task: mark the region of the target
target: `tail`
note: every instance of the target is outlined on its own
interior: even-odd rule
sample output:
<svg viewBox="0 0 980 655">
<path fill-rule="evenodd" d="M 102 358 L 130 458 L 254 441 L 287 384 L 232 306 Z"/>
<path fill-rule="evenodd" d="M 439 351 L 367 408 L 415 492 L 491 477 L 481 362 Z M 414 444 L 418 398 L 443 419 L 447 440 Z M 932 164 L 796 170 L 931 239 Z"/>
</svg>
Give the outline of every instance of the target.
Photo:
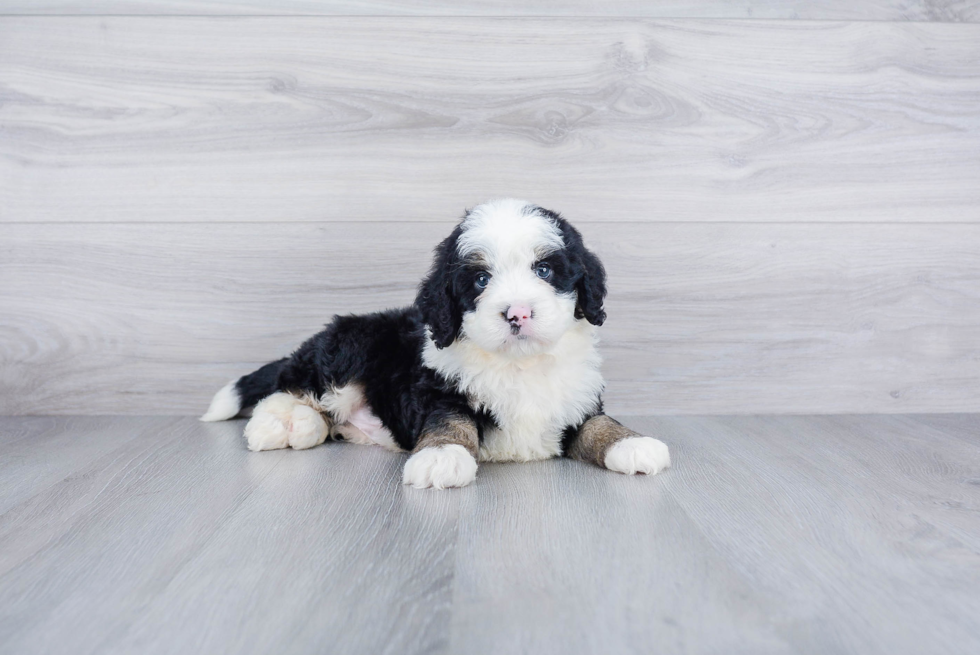
<svg viewBox="0 0 980 655">
<path fill-rule="evenodd" d="M 284 358 L 265 365 L 254 372 L 229 383 L 215 394 L 207 411 L 199 420 L 206 422 L 222 421 L 247 413 L 261 400 L 276 391 L 279 373 L 289 359 Z"/>
</svg>

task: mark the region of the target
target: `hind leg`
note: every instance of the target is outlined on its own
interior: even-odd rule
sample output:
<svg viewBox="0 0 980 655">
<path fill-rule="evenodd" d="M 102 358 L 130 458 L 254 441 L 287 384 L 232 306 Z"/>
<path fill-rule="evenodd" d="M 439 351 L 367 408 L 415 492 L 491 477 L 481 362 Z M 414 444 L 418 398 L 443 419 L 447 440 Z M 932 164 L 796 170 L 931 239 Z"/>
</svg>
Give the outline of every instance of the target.
<svg viewBox="0 0 980 655">
<path fill-rule="evenodd" d="M 252 413 L 252 417 L 246 425 L 244 433 L 250 450 L 255 451 L 278 449 L 289 447 L 296 449 L 306 449 L 323 443 L 329 434 L 329 426 L 323 416 L 315 409 L 304 403 L 300 398 L 286 392 L 277 392 L 265 398 L 256 405 Z"/>
</svg>

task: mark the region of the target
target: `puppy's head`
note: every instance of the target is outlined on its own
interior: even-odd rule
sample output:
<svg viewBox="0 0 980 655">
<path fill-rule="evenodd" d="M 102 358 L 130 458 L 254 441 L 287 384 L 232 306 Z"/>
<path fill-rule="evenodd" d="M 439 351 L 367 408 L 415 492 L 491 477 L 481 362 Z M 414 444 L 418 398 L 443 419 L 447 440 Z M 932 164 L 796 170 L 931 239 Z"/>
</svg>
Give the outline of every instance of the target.
<svg viewBox="0 0 980 655">
<path fill-rule="evenodd" d="M 486 351 L 519 354 L 535 354 L 546 350 L 580 319 L 600 326 L 606 317 L 602 305 L 606 290 L 604 269 L 596 256 L 585 248 L 580 233 L 556 213 L 522 201 L 507 199 L 487 203 L 470 210 L 448 238 L 437 247 L 432 268 L 420 287 L 416 302 L 438 348 L 444 348 L 457 339 L 469 339 Z"/>
</svg>

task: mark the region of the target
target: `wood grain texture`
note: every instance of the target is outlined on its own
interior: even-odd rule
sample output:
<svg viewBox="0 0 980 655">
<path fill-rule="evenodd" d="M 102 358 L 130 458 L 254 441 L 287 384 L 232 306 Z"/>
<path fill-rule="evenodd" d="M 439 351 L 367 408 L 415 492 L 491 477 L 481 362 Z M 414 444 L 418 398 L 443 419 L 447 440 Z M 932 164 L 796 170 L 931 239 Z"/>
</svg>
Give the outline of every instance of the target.
<svg viewBox="0 0 980 655">
<path fill-rule="evenodd" d="M 177 651 L 219 653 L 428 653 L 445 651 L 453 591 L 452 577 L 459 498 L 452 494 L 414 494 L 400 483 L 404 456 L 376 449 L 335 444 L 341 448 L 286 453 L 267 483 L 256 491 L 191 564 L 184 568 L 120 641 L 121 650 L 135 652 L 177 623 L 187 628 L 173 640 Z M 256 631 L 249 617 L 267 614 L 269 625 Z M 240 421 L 231 446 L 241 450 Z M 231 581 L 226 577 L 229 569 L 238 569 Z M 213 608 L 204 616 L 198 606 Z"/>
<path fill-rule="evenodd" d="M 808 642 L 809 648 L 795 648 L 794 652 L 912 652 L 919 650 L 965 654 L 977 648 L 980 576 L 980 522 L 976 519 L 980 490 L 974 481 L 980 460 L 980 437 L 969 443 L 953 440 L 942 431 L 925 432 L 914 419 L 903 417 L 830 417 L 659 418 L 632 422 L 631 427 L 664 438 L 673 446 L 670 493 L 715 550 L 752 583 L 754 593 L 778 604 L 768 626 L 789 643 Z M 920 604 L 931 606 L 927 639 L 918 610 Z M 976 424 L 977 416 L 960 416 L 961 425 Z"/>
<path fill-rule="evenodd" d="M 7 17 L 0 19 L 0 125 L 0 222 L 441 221 L 490 196 L 519 196 L 595 221 L 850 221 L 977 222 L 980 211 L 980 24 L 580 19 L 368 18 Z"/>
<path fill-rule="evenodd" d="M 21 440 L 33 438 L 39 432 L 55 429 L 64 419 L 59 417 L 47 416 L 24 418 L 26 420 L 9 423 L 0 422 L 0 446 L 9 447 Z"/>
<path fill-rule="evenodd" d="M 672 471 L 660 478 L 628 478 L 581 462 L 560 460 L 540 463 L 482 466 L 473 492 L 462 497 L 456 563 L 451 652 L 483 653 L 595 653 L 700 652 L 789 653 L 793 650 L 769 625 L 779 605 L 756 591 L 752 582 L 716 551 L 671 496 Z"/>
<path fill-rule="evenodd" d="M 976 422 L 957 414 L 916 414 L 908 418 L 926 426 L 930 429 L 938 431 L 945 435 L 959 438 L 969 443 L 974 443 L 980 430 Z M 971 483 L 980 484 L 978 480 L 967 480 Z"/>
<path fill-rule="evenodd" d="M 837 0 L 816 3 L 803 0 L 711 0 L 656 2 L 645 0 L 606 0 L 599 2 L 580 0 L 557 2 L 550 0 L 527 0 L 520 2 L 497 2 L 486 0 L 427 1 L 383 0 L 30 0 L 1 0 L 0 14 L 15 15 L 279 15 L 461 16 L 556 16 L 740 18 L 771 19 L 925 21 L 964 22 L 980 20 L 980 5 L 974 0 L 880 0 L 856 2 Z"/>
<path fill-rule="evenodd" d="M 254 457 L 241 442 L 242 422 L 203 426 L 192 419 L 146 419 L 141 438 L 0 517 L 0 606 L 0 648 L 6 652 L 56 652 L 70 646 L 72 653 L 139 652 L 312 652 L 434 652 L 445 642 L 458 496 L 433 494 L 408 497 L 399 480 L 402 457 L 376 449 L 358 448 L 272 453 L 270 457 Z M 93 419 L 74 421 L 75 429 L 63 431 L 94 450 L 112 430 L 99 423 L 104 435 L 79 434 L 79 425 L 91 430 Z M 128 438 L 132 419 L 114 428 Z M 38 465 L 46 455 L 39 450 L 33 457 Z"/>
<path fill-rule="evenodd" d="M 579 222 L 587 242 L 602 258 L 609 274 L 608 321 L 601 331 L 608 406 L 615 413 L 693 414 L 710 411 L 720 413 L 954 412 L 980 410 L 980 225 L 915 225 L 667 224 L 616 224 Z M 322 224 L 8 225 L 0 243 L 0 414 L 200 414 L 220 385 L 288 353 L 336 313 L 367 312 L 407 304 L 429 264 L 431 248 L 451 230 L 451 224 L 326 223 Z"/>
<path fill-rule="evenodd" d="M 133 481 L 126 476 L 138 475 L 140 462 L 167 441 L 173 433 L 171 429 L 179 419 L 162 417 L 64 417 L 51 429 L 34 431 L 31 446 L 10 454 L 20 460 L 18 467 L 6 467 L 4 477 L 9 486 L 16 484 L 16 491 L 3 506 L 0 516 L 0 575 L 8 573 L 32 558 L 38 550 L 56 544 L 69 547 L 79 535 L 73 534 L 78 522 L 89 512 L 117 502 Z M 21 473 L 25 470 L 43 470 L 47 475 L 25 480 Z M 10 612 L 2 618 L 16 623 L 16 608 L 10 608 Z"/>
<path fill-rule="evenodd" d="M 24 437 L 10 443 L 4 439 L 2 457 L 0 461 L 0 515 L 26 498 L 61 481 L 87 464 L 117 449 L 140 434 L 139 425 L 142 419 L 107 417 L 84 422 L 78 426 L 66 418 L 40 417 L 32 421 L 14 426 L 30 428 L 21 433 Z"/>
<path fill-rule="evenodd" d="M 980 484 L 980 416 L 633 417 L 627 425 L 669 443 L 674 466 L 656 477 L 627 477 L 574 461 L 482 465 L 474 486 L 450 491 L 415 490 L 399 484 L 404 455 L 334 442 L 308 451 L 247 452 L 241 439 L 242 421 L 204 425 L 192 419 L 77 417 L 62 419 L 0 418 L 0 434 L 30 433 L 39 447 L 24 453 L 24 467 L 42 467 L 58 444 L 74 441 L 89 453 L 72 473 L 54 485 L 25 483 L 25 498 L 0 514 L 0 651 L 24 655 L 108 653 L 510 653 L 851 653 L 899 655 L 928 652 L 970 655 L 980 649 Z M 119 444 L 107 453 L 103 441 Z"/>
</svg>

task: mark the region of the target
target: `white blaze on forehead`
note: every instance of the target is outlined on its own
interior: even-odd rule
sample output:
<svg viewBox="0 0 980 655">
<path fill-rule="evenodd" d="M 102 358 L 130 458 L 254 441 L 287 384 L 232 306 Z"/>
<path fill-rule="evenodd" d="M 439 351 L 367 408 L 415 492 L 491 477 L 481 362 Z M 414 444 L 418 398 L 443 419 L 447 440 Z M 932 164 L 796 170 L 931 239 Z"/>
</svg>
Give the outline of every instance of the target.
<svg viewBox="0 0 980 655">
<path fill-rule="evenodd" d="M 533 210 L 534 206 L 527 202 L 514 199 L 501 199 L 482 204 L 471 210 L 463 221 L 463 231 L 458 240 L 457 248 L 460 256 L 482 255 L 492 267 L 515 261 L 534 261 L 549 252 L 561 249 L 564 245 L 561 233 L 557 225 L 550 219 Z"/>
</svg>

